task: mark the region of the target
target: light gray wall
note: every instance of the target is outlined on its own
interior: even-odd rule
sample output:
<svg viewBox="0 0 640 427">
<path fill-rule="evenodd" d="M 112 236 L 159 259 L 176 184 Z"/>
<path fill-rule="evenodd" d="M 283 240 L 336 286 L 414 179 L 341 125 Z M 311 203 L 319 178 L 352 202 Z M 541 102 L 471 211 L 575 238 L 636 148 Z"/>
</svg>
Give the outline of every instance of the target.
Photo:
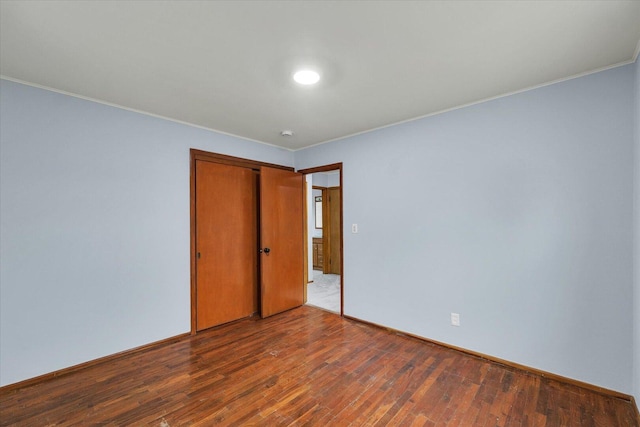
<svg viewBox="0 0 640 427">
<path fill-rule="evenodd" d="M 339 171 L 325 172 L 312 174 L 313 176 L 313 185 L 321 187 L 340 187 L 340 176 Z"/>
<path fill-rule="evenodd" d="M 340 185 L 340 176 L 339 171 L 337 171 L 333 172 L 327 173 L 327 186 L 330 187 L 339 187 Z"/>
<path fill-rule="evenodd" d="M 293 155 L 288 151 L 3 80 L 0 87 L 0 220 L 0 382 L 5 385 L 189 331 L 190 326 L 189 213 L 189 147 L 284 165 L 292 165 Z"/>
<path fill-rule="evenodd" d="M 631 393 L 632 356 L 633 106 L 633 66 L 629 65 L 295 152 L 296 168 L 343 162 L 344 229 L 344 311 L 347 315 L 626 393 Z M 450 326 L 450 312 L 460 313 L 461 327 Z M 359 234 L 351 234 L 352 223 L 359 223 Z"/>
<path fill-rule="evenodd" d="M 633 387 L 633 391 L 637 404 L 640 405 L 640 60 L 636 60 L 635 67 L 635 85 L 634 89 L 635 103 L 634 132 L 635 142 L 635 201 L 634 220 L 635 224 L 634 255 L 634 317 L 633 321 L 634 329 L 634 338 Z"/>
<path fill-rule="evenodd" d="M 314 173 L 316 174 L 312 174 L 313 185 L 315 186 L 324 187 L 328 187 L 328 177 L 326 174 L 322 173 Z"/>
</svg>

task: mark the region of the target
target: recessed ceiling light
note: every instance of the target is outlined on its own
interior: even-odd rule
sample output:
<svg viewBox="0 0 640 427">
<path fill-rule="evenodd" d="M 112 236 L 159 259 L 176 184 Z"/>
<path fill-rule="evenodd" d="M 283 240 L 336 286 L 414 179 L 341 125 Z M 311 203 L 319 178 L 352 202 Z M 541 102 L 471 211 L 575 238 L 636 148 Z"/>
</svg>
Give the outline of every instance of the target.
<svg viewBox="0 0 640 427">
<path fill-rule="evenodd" d="M 306 85 L 311 85 L 316 83 L 320 80 L 320 75 L 316 72 L 312 70 L 302 70 L 295 73 L 293 77 L 295 81 L 301 84 Z"/>
</svg>

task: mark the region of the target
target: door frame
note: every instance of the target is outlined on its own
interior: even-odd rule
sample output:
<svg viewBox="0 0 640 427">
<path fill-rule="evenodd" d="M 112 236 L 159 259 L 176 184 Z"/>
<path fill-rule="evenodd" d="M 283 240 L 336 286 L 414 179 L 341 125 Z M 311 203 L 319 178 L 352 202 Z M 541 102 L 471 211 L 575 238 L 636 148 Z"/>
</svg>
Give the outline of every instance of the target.
<svg viewBox="0 0 640 427">
<path fill-rule="evenodd" d="M 320 172 L 325 172 L 338 170 L 340 175 L 340 187 L 341 191 L 340 204 L 340 226 L 341 230 L 340 241 L 340 275 L 340 316 L 344 316 L 344 253 L 343 249 L 344 233 L 343 211 L 344 199 L 343 174 L 343 162 L 321 166 L 303 169 L 296 171 L 305 175 Z M 308 244 L 305 237 L 304 245 L 306 248 Z M 306 258 L 305 263 L 306 265 L 308 261 Z M 305 211 L 307 205 L 305 202 Z M 309 279 L 305 278 L 305 282 Z"/>
<path fill-rule="evenodd" d="M 294 171 L 293 167 L 274 164 L 225 155 L 191 148 L 190 151 L 190 287 L 191 309 L 191 329 L 190 334 L 195 336 L 197 324 L 197 288 L 196 251 L 196 203 L 196 161 L 204 161 L 246 168 L 259 171 L 262 166 L 290 171 Z"/>
</svg>

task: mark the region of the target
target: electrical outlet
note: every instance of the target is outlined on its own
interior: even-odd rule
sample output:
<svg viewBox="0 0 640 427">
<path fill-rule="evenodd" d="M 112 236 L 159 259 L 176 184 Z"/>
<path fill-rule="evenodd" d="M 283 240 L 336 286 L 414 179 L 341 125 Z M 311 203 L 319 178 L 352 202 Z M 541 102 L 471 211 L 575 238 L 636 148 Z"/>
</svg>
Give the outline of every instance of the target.
<svg viewBox="0 0 640 427">
<path fill-rule="evenodd" d="M 352 233 L 358 233 L 358 224 L 352 224 Z"/>
<path fill-rule="evenodd" d="M 460 326 L 460 315 L 457 313 L 451 313 L 451 325 L 454 326 Z"/>
</svg>

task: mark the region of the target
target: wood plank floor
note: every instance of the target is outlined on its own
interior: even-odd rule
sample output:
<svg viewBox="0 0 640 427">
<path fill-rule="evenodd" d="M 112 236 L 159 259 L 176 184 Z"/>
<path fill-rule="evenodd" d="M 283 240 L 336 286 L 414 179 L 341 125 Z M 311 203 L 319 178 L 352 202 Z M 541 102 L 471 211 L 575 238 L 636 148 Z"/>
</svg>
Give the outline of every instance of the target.
<svg viewBox="0 0 640 427">
<path fill-rule="evenodd" d="M 629 402 L 553 381 L 374 327 L 345 319 L 326 311 L 306 306 L 263 320 L 245 320 L 203 332 L 174 343 L 130 355 L 28 387 L 0 394 L 0 425 L 39 426 L 95 425 L 207 426 L 292 425 L 367 426 L 371 425 L 438 426 L 636 426 L 633 408 Z"/>
</svg>

